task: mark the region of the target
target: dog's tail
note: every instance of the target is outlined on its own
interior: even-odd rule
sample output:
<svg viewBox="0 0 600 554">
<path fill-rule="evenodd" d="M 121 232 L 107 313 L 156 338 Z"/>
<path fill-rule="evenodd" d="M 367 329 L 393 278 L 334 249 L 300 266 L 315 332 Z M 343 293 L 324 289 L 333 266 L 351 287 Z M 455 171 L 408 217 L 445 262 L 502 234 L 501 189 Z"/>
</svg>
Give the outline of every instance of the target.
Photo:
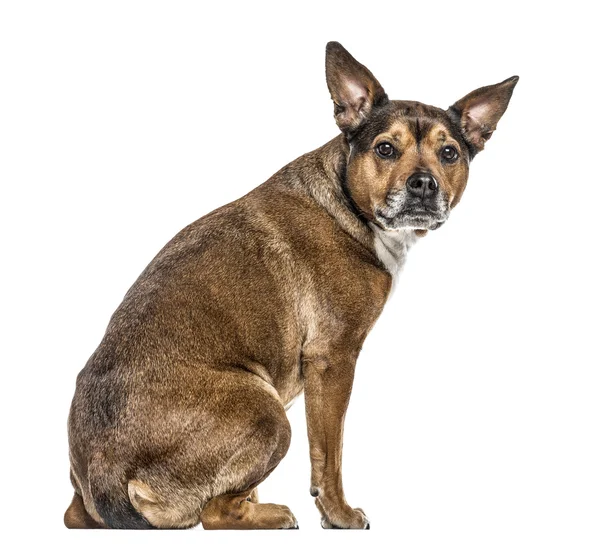
<svg viewBox="0 0 600 554">
<path fill-rule="evenodd" d="M 155 527 L 135 509 L 130 500 L 128 492 L 128 482 L 125 471 L 109 463 L 104 454 L 96 453 L 89 464 L 88 476 L 91 494 L 94 501 L 95 508 L 107 527 L 115 529 L 154 529 Z"/>
</svg>

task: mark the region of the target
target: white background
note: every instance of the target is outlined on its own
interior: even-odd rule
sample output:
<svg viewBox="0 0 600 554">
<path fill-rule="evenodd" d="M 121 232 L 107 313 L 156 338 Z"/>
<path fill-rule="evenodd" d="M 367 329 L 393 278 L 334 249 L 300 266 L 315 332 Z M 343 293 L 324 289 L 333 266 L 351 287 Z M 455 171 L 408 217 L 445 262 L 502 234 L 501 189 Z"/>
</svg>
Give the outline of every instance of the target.
<svg viewBox="0 0 600 554">
<path fill-rule="evenodd" d="M 600 384 L 598 354 L 598 138 L 597 33 L 589 3 L 485 2 L 278 2 L 121 2 L 2 2 L 0 10 L 0 113 L 2 377 L 2 544 L 18 541 L 18 549 L 57 547 L 61 552 L 252 551 L 396 551 L 410 553 L 598 552 L 600 548 Z M 98 343 L 111 314 L 130 285 L 156 252 L 183 226 L 261 183 L 284 164 L 337 134 L 324 77 L 324 48 L 327 40 L 338 40 L 373 71 L 393 99 L 414 99 L 445 107 L 475 88 L 519 74 L 521 78 L 507 112 L 485 151 L 474 160 L 466 194 L 446 226 L 415 245 L 394 296 L 363 347 L 346 424 L 344 475 L 349 503 L 364 508 L 371 520 L 370 532 L 322 531 L 309 489 L 309 464 L 302 398 L 288 412 L 295 432 L 288 456 L 260 490 L 262 500 L 289 504 L 300 522 L 300 532 L 97 532 L 64 530 L 62 516 L 72 497 L 68 473 L 66 420 L 77 374 Z"/>
</svg>

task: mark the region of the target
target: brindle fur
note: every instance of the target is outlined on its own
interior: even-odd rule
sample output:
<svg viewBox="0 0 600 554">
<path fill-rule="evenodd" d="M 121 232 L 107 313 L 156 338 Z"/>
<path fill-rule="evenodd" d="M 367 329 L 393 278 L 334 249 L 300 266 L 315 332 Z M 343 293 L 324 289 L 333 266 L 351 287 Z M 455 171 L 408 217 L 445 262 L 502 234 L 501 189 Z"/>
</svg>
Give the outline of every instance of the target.
<svg viewBox="0 0 600 554">
<path fill-rule="evenodd" d="M 350 508 L 344 497 L 341 474 L 343 421 L 350 397 L 355 364 L 364 339 L 380 314 L 393 282 L 376 249 L 377 212 L 414 171 L 425 170 L 435 175 L 448 210 L 458 202 L 466 184 L 469 162 L 506 108 L 515 80 L 476 91 L 448 111 L 414 102 L 390 101 L 372 74 L 337 43 L 328 44 L 327 77 L 341 134 L 320 148 L 297 159 L 241 199 L 220 208 L 186 227 L 162 249 L 133 285 L 111 319 L 104 338 L 79 375 L 68 422 L 72 482 L 76 493 L 64 519 L 70 528 L 183 528 L 201 524 L 209 529 L 296 528 L 296 519 L 286 506 L 259 503 L 255 487 L 270 474 L 286 453 L 292 436 L 284 408 L 304 389 L 312 469 L 311 488 L 325 528 L 369 528 L 364 511 Z M 395 160 L 381 160 L 372 149 L 382 137 L 396 145 L 401 155 Z M 440 162 L 439 149 L 442 144 L 456 145 L 461 159 L 451 167 Z M 481 106 L 481 98 L 493 107 L 490 111 Z M 408 229 L 423 234 L 427 229 Z"/>
</svg>

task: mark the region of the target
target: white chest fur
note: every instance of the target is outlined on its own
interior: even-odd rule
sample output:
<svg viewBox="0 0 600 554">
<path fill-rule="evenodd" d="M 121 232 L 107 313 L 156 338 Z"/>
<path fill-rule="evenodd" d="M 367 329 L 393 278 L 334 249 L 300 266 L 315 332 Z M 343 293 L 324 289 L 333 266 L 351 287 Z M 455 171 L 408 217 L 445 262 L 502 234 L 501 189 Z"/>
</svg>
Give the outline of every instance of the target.
<svg viewBox="0 0 600 554">
<path fill-rule="evenodd" d="M 374 233 L 374 244 L 377 255 L 388 271 L 393 277 L 397 275 L 404 265 L 408 250 L 416 242 L 417 237 L 413 229 L 404 229 L 392 231 L 386 231 L 373 224 L 371 226 Z"/>
</svg>

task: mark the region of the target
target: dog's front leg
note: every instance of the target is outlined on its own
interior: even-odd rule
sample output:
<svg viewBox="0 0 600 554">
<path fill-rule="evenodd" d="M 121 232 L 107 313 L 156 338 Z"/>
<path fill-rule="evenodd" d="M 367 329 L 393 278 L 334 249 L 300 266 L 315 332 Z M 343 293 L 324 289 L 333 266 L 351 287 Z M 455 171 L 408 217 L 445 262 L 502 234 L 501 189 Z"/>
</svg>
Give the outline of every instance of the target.
<svg viewBox="0 0 600 554">
<path fill-rule="evenodd" d="M 311 476 L 311 494 L 316 497 L 316 504 L 322 515 L 322 527 L 327 528 L 345 528 L 362 529 L 369 528 L 369 521 L 362 510 L 351 508 L 346 501 L 343 490 L 341 469 L 342 461 L 342 445 L 344 420 L 352 387 L 356 357 L 341 354 L 305 358 L 303 365 L 305 384 L 305 400 L 312 471 Z"/>
</svg>

